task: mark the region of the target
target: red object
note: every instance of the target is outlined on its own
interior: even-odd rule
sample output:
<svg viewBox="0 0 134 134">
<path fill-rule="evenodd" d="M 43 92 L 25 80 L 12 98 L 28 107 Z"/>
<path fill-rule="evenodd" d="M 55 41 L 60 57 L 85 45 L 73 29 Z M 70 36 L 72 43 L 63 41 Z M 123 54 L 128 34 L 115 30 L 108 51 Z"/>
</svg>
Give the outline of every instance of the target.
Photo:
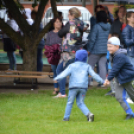
<svg viewBox="0 0 134 134">
<path fill-rule="evenodd" d="M 123 25 L 122 23 L 121 31 L 123 31 L 123 30 L 126 26 L 125 22 Z"/>
<path fill-rule="evenodd" d="M 58 65 L 60 59 L 60 55 L 59 51 L 60 45 L 59 44 L 55 44 L 50 46 L 49 45 L 45 45 L 45 52 L 44 53 L 45 55 L 48 59 L 49 64 Z"/>
</svg>

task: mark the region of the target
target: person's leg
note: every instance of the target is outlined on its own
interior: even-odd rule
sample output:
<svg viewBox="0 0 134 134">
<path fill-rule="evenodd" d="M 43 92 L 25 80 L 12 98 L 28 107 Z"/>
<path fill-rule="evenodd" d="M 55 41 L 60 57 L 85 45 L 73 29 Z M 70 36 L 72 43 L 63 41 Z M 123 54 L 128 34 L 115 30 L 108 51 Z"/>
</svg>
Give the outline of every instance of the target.
<svg viewBox="0 0 134 134">
<path fill-rule="evenodd" d="M 99 60 L 98 65 L 99 63 L 99 73 L 100 77 L 104 80 L 106 79 L 107 70 L 106 69 L 106 55 L 102 55 Z"/>
<path fill-rule="evenodd" d="M 53 72 L 54 76 L 53 74 L 54 79 L 57 75 L 56 71 L 57 67 L 57 65 L 52 65 L 51 63 L 51 68 Z M 54 81 L 54 90 L 53 94 L 59 93 L 58 92 L 58 85 L 57 81 Z"/>
<path fill-rule="evenodd" d="M 16 61 L 16 56 L 14 52 L 12 52 L 12 59 L 14 70 L 18 69 L 17 68 Z"/>
<path fill-rule="evenodd" d="M 78 89 L 71 89 L 70 91 L 69 89 L 68 99 L 65 111 L 64 118 L 63 120 L 68 121 L 70 117 L 72 107 L 76 96 L 78 91 Z"/>
<path fill-rule="evenodd" d="M 63 95 L 65 95 L 65 91 L 66 83 L 66 78 L 64 78 L 58 82 L 59 86 L 60 93 Z M 64 69 L 63 66 L 63 62 L 59 64 L 58 65 L 56 70 L 58 76 Z"/>
<path fill-rule="evenodd" d="M 9 60 L 9 69 L 13 70 L 12 57 L 11 51 L 10 53 L 8 50 L 7 55 L 7 56 Z"/>
<path fill-rule="evenodd" d="M 121 107 L 123 108 L 126 113 L 126 114 L 130 114 L 132 111 L 132 110 L 126 100 L 126 91 L 123 86 L 119 84 L 117 78 L 115 78 L 115 96 L 116 100 L 120 103 Z"/>
<path fill-rule="evenodd" d="M 88 63 L 92 68 L 93 70 L 94 68 L 96 63 L 99 61 L 100 57 L 99 55 L 90 54 L 88 58 Z M 90 77 L 89 80 L 89 84 L 90 86 L 91 79 Z"/>
<path fill-rule="evenodd" d="M 86 105 L 85 105 L 84 101 L 87 90 L 85 89 L 78 89 L 79 92 L 77 93 L 76 97 L 76 101 L 77 105 L 85 116 L 87 116 L 90 112 Z"/>
<path fill-rule="evenodd" d="M 94 120 L 94 114 L 92 114 L 86 106 L 84 102 L 84 100 L 87 90 L 85 89 L 78 89 L 78 92 L 76 96 L 76 101 L 77 105 L 83 113 L 87 118 L 87 119 L 89 122 L 93 122 Z"/>
<path fill-rule="evenodd" d="M 43 69 L 43 65 L 42 54 L 42 50 L 44 49 L 39 49 L 38 47 L 37 52 L 37 71 L 40 71 L 40 73 Z"/>
<path fill-rule="evenodd" d="M 129 82 L 125 84 L 122 85 L 125 87 L 125 88 L 128 94 L 134 103 L 134 88 L 133 84 L 134 86 L 134 81 L 130 81 L 132 82 Z"/>
</svg>

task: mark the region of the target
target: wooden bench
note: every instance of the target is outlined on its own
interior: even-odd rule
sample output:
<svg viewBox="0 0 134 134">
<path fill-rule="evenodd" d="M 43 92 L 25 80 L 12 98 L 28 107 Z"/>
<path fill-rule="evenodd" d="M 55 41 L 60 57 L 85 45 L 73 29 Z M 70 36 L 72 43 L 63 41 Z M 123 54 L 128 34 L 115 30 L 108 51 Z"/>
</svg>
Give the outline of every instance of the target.
<svg viewBox="0 0 134 134">
<path fill-rule="evenodd" d="M 37 86 L 37 78 L 45 78 L 49 76 L 49 77 L 53 75 L 53 73 L 51 72 L 43 72 L 29 71 L 0 71 L 0 77 L 15 78 L 19 78 L 18 82 L 17 80 L 16 82 L 14 78 L 14 85 L 17 85 L 15 84 L 20 82 L 20 78 L 27 78 L 32 79 L 32 87 L 34 87 L 34 84 Z M 36 79 L 36 82 L 34 83 L 34 79 Z"/>
</svg>

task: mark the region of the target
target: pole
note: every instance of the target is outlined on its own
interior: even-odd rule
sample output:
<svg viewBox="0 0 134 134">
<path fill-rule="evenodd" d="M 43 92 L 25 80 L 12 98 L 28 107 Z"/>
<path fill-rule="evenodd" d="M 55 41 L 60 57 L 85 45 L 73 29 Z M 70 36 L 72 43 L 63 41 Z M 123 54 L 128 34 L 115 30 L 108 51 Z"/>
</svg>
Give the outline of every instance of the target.
<svg viewBox="0 0 134 134">
<path fill-rule="evenodd" d="M 94 10 L 97 4 L 98 0 L 92 0 L 93 4 L 93 13 L 95 14 Z"/>
<path fill-rule="evenodd" d="M 86 0 L 82 0 L 82 6 L 85 7 L 86 7 Z"/>
</svg>

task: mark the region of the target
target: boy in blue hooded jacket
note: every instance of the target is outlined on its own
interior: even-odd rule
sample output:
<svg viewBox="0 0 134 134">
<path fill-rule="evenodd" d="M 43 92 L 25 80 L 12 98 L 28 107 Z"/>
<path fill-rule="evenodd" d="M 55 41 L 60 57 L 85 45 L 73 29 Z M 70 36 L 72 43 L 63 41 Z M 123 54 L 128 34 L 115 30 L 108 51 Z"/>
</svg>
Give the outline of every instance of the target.
<svg viewBox="0 0 134 134">
<path fill-rule="evenodd" d="M 102 84 L 103 84 L 103 79 L 93 71 L 91 66 L 86 63 L 87 61 L 88 54 L 86 50 L 78 50 L 77 52 L 76 50 L 75 61 L 75 62 L 71 64 L 60 74 L 53 80 L 60 80 L 68 76 L 70 76 L 69 84 L 69 88 L 68 101 L 67 103 L 65 112 L 63 121 L 69 121 L 70 116 L 72 107 L 75 99 L 76 97 L 76 101 L 77 105 L 83 113 L 86 117 L 87 115 L 87 120 L 90 122 L 94 121 L 94 116 L 89 110 L 84 103 L 84 99 L 88 88 L 88 76 L 90 75 L 98 82 Z"/>
</svg>

